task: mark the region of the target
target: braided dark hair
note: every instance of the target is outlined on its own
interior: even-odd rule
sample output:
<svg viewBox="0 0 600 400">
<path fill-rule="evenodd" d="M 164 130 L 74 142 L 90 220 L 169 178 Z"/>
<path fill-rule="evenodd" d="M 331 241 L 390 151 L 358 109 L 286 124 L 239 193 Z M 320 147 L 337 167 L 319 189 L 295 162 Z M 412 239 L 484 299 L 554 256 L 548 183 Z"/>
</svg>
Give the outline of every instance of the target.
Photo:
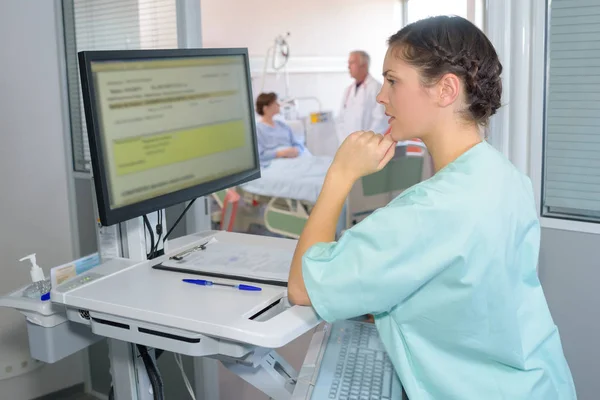
<svg viewBox="0 0 600 400">
<path fill-rule="evenodd" d="M 409 25 L 390 37 L 388 44 L 395 51 L 395 55 L 418 69 L 423 79 L 423 84 L 427 86 L 434 84 L 445 74 L 450 73 L 454 74 L 464 82 L 466 98 L 468 105 L 468 117 L 477 123 L 484 126 L 501 105 L 502 84 L 500 76 L 502 67 L 493 45 L 481 30 L 464 18 L 452 16 L 437 16 L 418 21 Z"/>
</svg>

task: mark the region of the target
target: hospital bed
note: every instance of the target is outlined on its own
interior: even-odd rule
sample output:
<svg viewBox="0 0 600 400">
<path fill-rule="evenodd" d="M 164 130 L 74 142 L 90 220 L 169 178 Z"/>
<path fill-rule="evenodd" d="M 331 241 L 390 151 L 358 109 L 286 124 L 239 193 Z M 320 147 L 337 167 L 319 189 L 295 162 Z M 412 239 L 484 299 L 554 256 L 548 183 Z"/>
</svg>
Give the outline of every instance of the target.
<svg viewBox="0 0 600 400">
<path fill-rule="evenodd" d="M 332 112 L 319 112 L 317 113 L 312 113 L 307 117 L 305 119 L 305 129 L 306 145 L 311 154 L 318 156 L 334 157 L 340 143 L 336 131 L 336 125 Z"/>
<path fill-rule="evenodd" d="M 239 187 L 242 192 L 247 203 L 262 203 L 265 207 L 263 215 L 264 225 L 270 232 L 292 238 L 298 238 L 308 218 L 309 213 L 317 199 L 322 187 L 328 169 L 332 161 L 329 157 L 302 156 L 292 159 L 276 159 L 261 168 L 261 178 L 250 182 Z M 345 218 L 342 224 L 345 225 Z"/>
<path fill-rule="evenodd" d="M 333 158 L 339 146 L 339 141 L 336 132 L 335 120 L 332 112 L 328 111 L 311 112 L 306 116 L 295 119 L 282 119 L 282 121 L 290 127 L 294 135 L 300 142 L 304 144 L 312 155 L 329 157 Z M 260 116 L 256 115 L 256 120 L 260 120 Z"/>
<path fill-rule="evenodd" d="M 328 168 L 332 161 L 330 157 L 305 156 L 292 159 L 276 159 L 261 169 L 261 178 L 243 185 L 239 188 L 243 193 L 247 203 L 264 204 L 263 224 L 270 232 L 291 238 L 299 238 L 310 212 L 320 193 Z M 364 177 L 357 181 L 350 192 L 337 228 L 338 237 L 346 229 L 354 225 L 377 209 L 383 207 L 404 190 L 432 176 L 431 160 L 424 144 L 418 141 L 406 141 L 398 144 L 395 156 L 382 171 Z"/>
<path fill-rule="evenodd" d="M 335 123 L 331 112 L 318 112 L 309 114 L 306 118 L 283 121 L 291 127 L 294 135 L 307 147 L 312 157 L 302 157 L 294 159 L 276 159 L 266 164 L 261 167 L 261 178 L 237 188 L 243 197 L 245 205 L 264 208 L 259 221 L 269 232 L 286 237 L 295 239 L 299 238 L 311 210 L 319 195 L 326 174 L 338 147 L 338 141 L 335 131 Z M 343 215 L 340 219 L 337 229 L 338 236 L 346 227 L 346 208 L 344 208 Z"/>
</svg>

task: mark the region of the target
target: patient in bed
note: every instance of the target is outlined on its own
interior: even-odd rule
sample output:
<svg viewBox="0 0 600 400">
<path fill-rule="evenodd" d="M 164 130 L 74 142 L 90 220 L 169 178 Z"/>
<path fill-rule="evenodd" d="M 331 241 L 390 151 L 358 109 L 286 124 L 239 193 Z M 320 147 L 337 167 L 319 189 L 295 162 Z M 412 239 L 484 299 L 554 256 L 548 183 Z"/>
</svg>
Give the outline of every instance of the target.
<svg viewBox="0 0 600 400">
<path fill-rule="evenodd" d="M 283 122 L 273 118 L 280 112 L 280 107 L 275 93 L 262 93 L 257 97 L 256 104 L 256 111 L 261 117 L 257 124 L 257 132 L 259 156 L 261 163 L 267 163 L 276 158 L 294 158 L 309 153 L 302 143 L 297 140 L 289 126 Z"/>
</svg>

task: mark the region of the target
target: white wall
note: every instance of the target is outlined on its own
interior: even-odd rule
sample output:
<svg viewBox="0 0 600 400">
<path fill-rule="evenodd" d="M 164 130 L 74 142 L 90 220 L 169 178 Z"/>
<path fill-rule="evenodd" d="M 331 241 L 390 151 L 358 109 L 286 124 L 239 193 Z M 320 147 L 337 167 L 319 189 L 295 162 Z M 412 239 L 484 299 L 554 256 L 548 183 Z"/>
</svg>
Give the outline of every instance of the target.
<svg viewBox="0 0 600 400">
<path fill-rule="evenodd" d="M 259 94 L 264 56 L 277 35 L 290 32 L 289 44 L 291 57 L 288 65 L 290 70 L 290 96 L 318 96 L 325 109 L 337 112 L 342 100 L 343 90 L 351 82 L 347 70 L 348 52 L 357 49 L 366 50 L 372 56 L 371 72 L 379 81 L 388 37 L 401 28 L 401 4 L 399 0 L 313 0 L 293 1 L 271 0 L 202 0 L 202 31 L 203 47 L 247 47 L 252 60 L 254 95 Z M 283 77 L 278 80 L 271 74 L 265 85 L 265 91 L 275 91 L 283 96 L 285 87 Z M 308 112 L 315 111 L 315 102 L 307 102 Z"/>
<path fill-rule="evenodd" d="M 0 52 L 2 59 L 0 66 L 0 134 L 2 138 L 0 149 L 0 186 L 2 190 L 0 197 L 0 275 L 0 293 L 6 293 L 27 283 L 29 279 L 28 269 L 18 263 L 18 258 L 33 252 L 37 253 L 40 265 L 47 268 L 73 259 L 72 233 L 70 221 L 64 134 L 65 124 L 62 117 L 57 29 L 54 2 L 30 0 L 2 0 L 0 4 Z M 77 356 L 63 362 L 43 367 L 31 373 L 0 381 L 0 399 L 27 400 L 83 381 L 81 356 Z M 23 319 L 16 311 L 0 309 L 0 377 L 4 374 L 8 365 L 12 365 L 14 371 L 21 372 L 21 362 L 30 360 Z"/>
</svg>

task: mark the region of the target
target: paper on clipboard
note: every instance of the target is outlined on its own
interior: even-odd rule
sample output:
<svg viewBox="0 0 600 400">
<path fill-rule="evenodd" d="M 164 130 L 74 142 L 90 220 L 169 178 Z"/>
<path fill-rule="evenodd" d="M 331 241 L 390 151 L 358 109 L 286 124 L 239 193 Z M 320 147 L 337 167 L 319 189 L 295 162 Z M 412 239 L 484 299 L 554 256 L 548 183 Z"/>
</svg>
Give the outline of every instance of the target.
<svg viewBox="0 0 600 400">
<path fill-rule="evenodd" d="M 171 259 L 162 263 L 164 266 L 178 268 L 222 274 L 241 276 L 251 278 L 259 278 L 287 282 L 293 253 L 289 251 L 274 249 L 261 246 L 222 243 L 215 241 L 210 241 L 203 250 L 199 249 L 189 254 L 180 261 Z"/>
</svg>

